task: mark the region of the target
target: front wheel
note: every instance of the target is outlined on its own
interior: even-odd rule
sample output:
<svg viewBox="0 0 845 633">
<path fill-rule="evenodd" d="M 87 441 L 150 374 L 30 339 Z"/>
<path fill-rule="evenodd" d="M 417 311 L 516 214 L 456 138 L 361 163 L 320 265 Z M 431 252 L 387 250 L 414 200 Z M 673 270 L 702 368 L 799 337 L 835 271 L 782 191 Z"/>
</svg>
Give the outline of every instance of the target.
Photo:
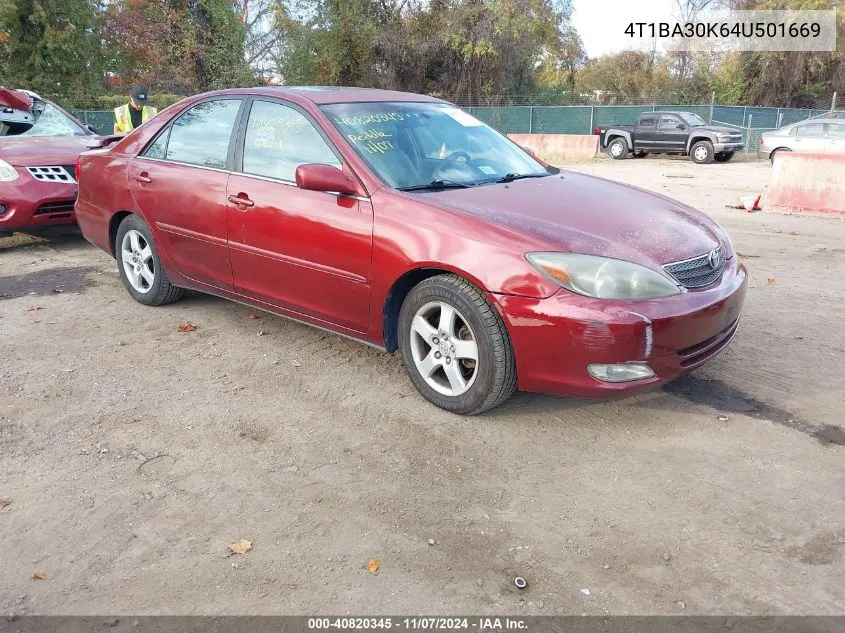
<svg viewBox="0 0 845 633">
<path fill-rule="evenodd" d="M 403 303 L 399 317 L 399 344 L 402 360 L 411 381 L 419 392 L 432 403 L 451 412 L 468 415 L 481 413 L 502 404 L 516 389 L 516 366 L 509 335 L 499 314 L 475 286 L 456 275 L 444 274 L 427 279 L 412 289 Z"/>
<path fill-rule="evenodd" d="M 736 152 L 719 152 L 714 155 L 714 160 L 717 162 L 727 162 L 731 160 Z"/>
<path fill-rule="evenodd" d="M 138 215 L 128 215 L 120 224 L 117 231 L 115 243 L 116 256 L 120 278 L 131 296 L 140 303 L 150 306 L 157 306 L 171 303 L 181 298 L 183 291 L 170 283 L 162 266 L 149 227 Z"/>
<path fill-rule="evenodd" d="M 627 158 L 629 151 L 628 143 L 624 138 L 619 137 L 615 138 L 608 144 L 607 149 L 608 154 L 613 158 L 619 160 Z"/>
<path fill-rule="evenodd" d="M 699 141 L 692 146 L 690 153 L 694 162 L 697 164 L 707 164 L 713 162 L 714 158 L 714 149 L 712 143 L 709 141 Z"/>
</svg>

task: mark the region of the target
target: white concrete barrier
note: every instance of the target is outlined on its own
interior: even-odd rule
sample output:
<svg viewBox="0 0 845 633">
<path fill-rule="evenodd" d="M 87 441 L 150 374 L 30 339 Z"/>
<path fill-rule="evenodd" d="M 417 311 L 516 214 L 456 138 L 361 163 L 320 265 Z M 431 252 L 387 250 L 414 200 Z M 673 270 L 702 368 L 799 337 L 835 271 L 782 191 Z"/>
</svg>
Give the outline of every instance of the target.
<svg viewBox="0 0 845 633">
<path fill-rule="evenodd" d="M 805 213 L 829 215 L 845 218 L 845 155 L 804 153 L 794 152 L 778 152 L 775 157 L 769 188 L 765 195 L 763 207 L 767 211 L 794 213 Z"/>
<path fill-rule="evenodd" d="M 580 160 L 588 160 L 594 158 L 599 150 L 599 136 L 593 135 L 545 134 L 509 134 L 509 138 L 519 145 L 532 149 L 539 158 L 553 165 Z"/>
</svg>

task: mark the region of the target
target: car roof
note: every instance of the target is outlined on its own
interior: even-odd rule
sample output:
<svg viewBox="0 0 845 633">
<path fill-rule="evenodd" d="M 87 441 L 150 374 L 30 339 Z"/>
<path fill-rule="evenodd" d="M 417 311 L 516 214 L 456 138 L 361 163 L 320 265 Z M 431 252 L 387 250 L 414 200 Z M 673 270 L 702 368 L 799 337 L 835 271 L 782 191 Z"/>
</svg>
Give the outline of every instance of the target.
<svg viewBox="0 0 845 633">
<path fill-rule="evenodd" d="M 814 118 L 800 121 L 794 123 L 783 127 L 792 127 L 807 124 L 822 123 L 820 124 L 832 123 L 845 124 L 845 119 L 837 118 Z"/>
<path fill-rule="evenodd" d="M 445 103 L 444 100 L 426 95 L 406 92 L 369 88 L 324 86 L 291 86 L 269 87 L 260 87 L 224 90 L 206 94 L 210 95 L 225 94 L 254 95 L 278 97 L 294 97 L 310 101 L 318 105 L 358 102 L 424 102 Z"/>
</svg>

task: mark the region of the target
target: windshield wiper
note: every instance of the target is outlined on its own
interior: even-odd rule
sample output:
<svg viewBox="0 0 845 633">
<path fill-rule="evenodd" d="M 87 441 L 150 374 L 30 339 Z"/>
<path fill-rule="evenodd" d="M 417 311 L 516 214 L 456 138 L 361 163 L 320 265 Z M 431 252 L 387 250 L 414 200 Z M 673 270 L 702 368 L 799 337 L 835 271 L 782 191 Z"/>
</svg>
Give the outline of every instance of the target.
<svg viewBox="0 0 845 633">
<path fill-rule="evenodd" d="M 533 178 L 537 178 L 544 177 L 550 175 L 547 171 L 546 173 L 519 174 L 517 173 L 509 173 L 499 178 L 491 180 L 484 182 L 495 183 L 506 183 L 514 181 L 520 179 Z"/>
<path fill-rule="evenodd" d="M 408 191 L 433 190 L 451 188 L 469 188 L 475 185 L 453 181 L 437 179 L 439 180 L 434 180 L 427 184 L 416 185 L 412 186 L 398 188 L 398 190 L 406 192 Z"/>
</svg>

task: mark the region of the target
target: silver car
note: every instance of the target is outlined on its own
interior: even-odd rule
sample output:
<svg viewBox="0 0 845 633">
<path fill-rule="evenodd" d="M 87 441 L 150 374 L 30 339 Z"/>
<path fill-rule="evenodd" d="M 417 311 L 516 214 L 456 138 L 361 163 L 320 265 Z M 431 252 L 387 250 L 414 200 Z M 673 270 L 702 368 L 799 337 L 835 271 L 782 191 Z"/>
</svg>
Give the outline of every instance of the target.
<svg viewBox="0 0 845 633">
<path fill-rule="evenodd" d="M 760 138 L 757 153 L 758 158 L 764 158 L 774 160 L 776 153 L 782 151 L 795 151 L 819 153 L 834 153 L 845 154 L 845 119 L 811 119 L 785 126 L 777 130 L 763 133 Z"/>
</svg>

